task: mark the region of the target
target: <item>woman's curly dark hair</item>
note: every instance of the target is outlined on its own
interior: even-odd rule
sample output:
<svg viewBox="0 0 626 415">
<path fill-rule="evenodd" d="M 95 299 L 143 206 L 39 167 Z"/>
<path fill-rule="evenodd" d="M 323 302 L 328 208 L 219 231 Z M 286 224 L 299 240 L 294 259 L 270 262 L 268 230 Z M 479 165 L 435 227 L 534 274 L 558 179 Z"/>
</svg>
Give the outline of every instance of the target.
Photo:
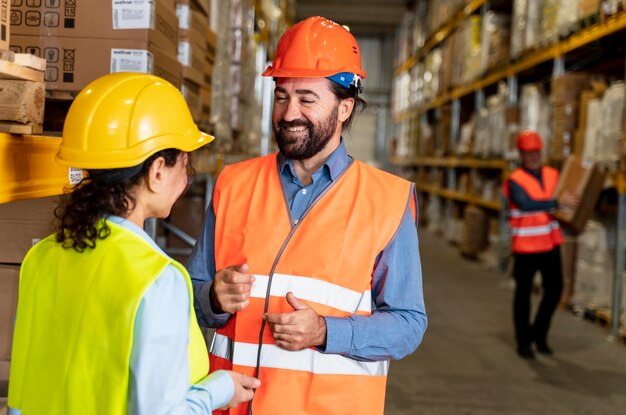
<svg viewBox="0 0 626 415">
<path fill-rule="evenodd" d="M 104 239 L 110 235 L 110 229 L 105 221 L 102 227 L 96 226 L 100 220 L 110 215 L 124 216 L 135 207 L 136 202 L 131 191 L 148 172 L 153 162 L 159 157 L 163 157 L 167 166 L 172 167 L 177 163 L 181 151 L 176 149 L 167 149 L 155 153 L 138 166 L 138 172 L 133 175 L 110 184 L 103 179 L 106 173 L 119 172 L 127 169 L 103 170 L 87 170 L 89 175 L 73 187 L 71 192 L 63 195 L 58 206 L 55 210 L 55 216 L 58 222 L 56 234 L 56 239 L 65 248 L 72 248 L 79 252 L 83 252 L 89 248 L 95 248 L 97 239 Z"/>
</svg>

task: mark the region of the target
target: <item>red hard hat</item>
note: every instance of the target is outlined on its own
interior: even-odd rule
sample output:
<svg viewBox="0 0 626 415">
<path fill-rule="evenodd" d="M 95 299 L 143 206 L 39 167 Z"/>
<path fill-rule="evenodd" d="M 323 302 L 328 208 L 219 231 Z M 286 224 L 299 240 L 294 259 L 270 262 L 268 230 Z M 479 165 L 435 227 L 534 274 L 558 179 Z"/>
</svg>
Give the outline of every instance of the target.
<svg viewBox="0 0 626 415">
<path fill-rule="evenodd" d="M 538 133 L 534 131 L 529 130 L 525 130 L 520 133 L 517 138 L 516 147 L 521 151 L 540 151 L 543 146 L 542 140 Z"/>
<path fill-rule="evenodd" d="M 278 42 L 275 60 L 261 75 L 278 78 L 285 77 L 326 77 L 345 72 L 355 74 L 364 79 L 367 75 L 361 67 L 360 51 L 356 40 L 352 34 L 342 26 L 323 17 L 315 16 L 299 22 L 287 30 Z"/>
</svg>

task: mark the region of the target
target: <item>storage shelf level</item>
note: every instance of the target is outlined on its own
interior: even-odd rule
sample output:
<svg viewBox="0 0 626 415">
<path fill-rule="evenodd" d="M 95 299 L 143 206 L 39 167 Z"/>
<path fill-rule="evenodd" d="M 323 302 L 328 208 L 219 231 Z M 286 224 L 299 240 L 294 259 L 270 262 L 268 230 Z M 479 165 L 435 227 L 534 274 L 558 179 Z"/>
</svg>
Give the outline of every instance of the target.
<svg viewBox="0 0 626 415">
<path fill-rule="evenodd" d="M 467 159 L 453 158 L 454 157 L 446 158 L 427 157 L 407 158 L 394 157 L 391 161 L 393 165 L 402 166 L 409 166 L 418 167 L 423 166 L 432 167 L 461 168 L 495 169 L 506 169 L 506 161 L 497 159 L 495 160 Z"/>
<path fill-rule="evenodd" d="M 504 68 L 486 75 L 482 78 L 465 86 L 454 88 L 449 92 L 443 94 L 432 101 L 394 115 L 394 121 L 399 122 L 416 117 L 431 109 L 439 107 L 451 101 L 485 88 L 511 76 L 516 75 L 540 64 L 564 55 L 583 46 L 626 28 L 626 12 L 619 15 L 607 18 L 606 20 L 584 29 L 564 40 L 546 48 L 528 54 L 519 61 L 511 64 Z"/>
<path fill-rule="evenodd" d="M 3 160 L 0 164 L 0 203 L 5 203 L 13 201 L 57 195 L 63 193 L 63 188 L 69 185 L 69 168 L 61 165 L 54 160 L 60 145 L 60 138 L 56 137 L 21 135 L 15 135 L 0 133 L 0 156 Z"/>
<path fill-rule="evenodd" d="M 499 211 L 501 208 L 501 202 L 487 200 L 477 197 L 441 188 L 416 182 L 416 190 L 422 192 L 428 193 L 448 199 L 468 203 L 489 209 Z"/>
</svg>

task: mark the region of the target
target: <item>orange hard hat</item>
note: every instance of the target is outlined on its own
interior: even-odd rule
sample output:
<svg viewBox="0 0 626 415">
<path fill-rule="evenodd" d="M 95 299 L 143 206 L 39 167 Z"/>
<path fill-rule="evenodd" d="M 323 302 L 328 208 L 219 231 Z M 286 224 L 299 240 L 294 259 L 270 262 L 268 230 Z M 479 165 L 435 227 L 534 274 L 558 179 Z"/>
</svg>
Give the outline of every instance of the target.
<svg viewBox="0 0 626 415">
<path fill-rule="evenodd" d="M 520 133 L 517 138 L 516 147 L 521 151 L 539 151 L 542 149 L 543 145 L 541 138 L 537 132 L 529 130 L 525 130 Z"/>
<path fill-rule="evenodd" d="M 310 77 L 327 77 L 341 73 L 350 73 L 355 74 L 364 79 L 367 75 L 361 67 L 360 51 L 356 40 L 352 34 L 342 26 L 323 17 L 315 16 L 299 22 L 287 30 L 278 42 L 275 60 L 261 75 L 277 78 Z"/>
</svg>

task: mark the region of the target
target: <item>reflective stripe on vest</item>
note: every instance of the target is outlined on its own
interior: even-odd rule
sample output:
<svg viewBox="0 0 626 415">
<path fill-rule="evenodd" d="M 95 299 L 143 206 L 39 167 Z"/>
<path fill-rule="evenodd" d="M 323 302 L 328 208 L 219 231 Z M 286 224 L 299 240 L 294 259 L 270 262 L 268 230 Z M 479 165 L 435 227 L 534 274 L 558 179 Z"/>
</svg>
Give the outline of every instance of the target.
<svg viewBox="0 0 626 415">
<path fill-rule="evenodd" d="M 511 200 L 510 205 L 509 219 L 512 238 L 512 248 L 514 253 L 537 253 L 550 251 L 561 244 L 563 240 L 559 224 L 547 211 L 521 211 Z M 551 200 L 558 183 L 558 171 L 552 168 L 544 166 L 542 170 L 543 187 L 537 179 L 523 169 L 519 168 L 512 173 L 510 180 L 518 184 L 532 200 Z M 505 186 L 505 192 L 508 197 L 508 187 Z"/>
<path fill-rule="evenodd" d="M 191 383 L 205 377 L 208 371 L 207 349 L 196 319 L 190 278 L 184 267 L 155 249 L 140 236 L 122 226 L 109 221 L 110 236 L 97 242 L 96 248 L 80 253 L 72 249 L 64 249 L 53 234 L 38 243 L 28 253 L 22 265 L 9 387 L 9 406 L 29 415 L 74 415 L 91 414 L 124 415 L 128 413 L 128 393 L 130 382 L 130 358 L 133 342 L 133 331 L 137 309 L 145 292 L 168 265 L 174 265 L 185 279 L 189 293 L 190 339 L 188 350 Z"/>
<path fill-rule="evenodd" d="M 265 344 L 262 349 L 261 362 L 261 367 L 304 371 L 316 374 L 339 375 L 388 376 L 389 361 L 369 362 L 358 361 L 335 354 L 324 354 L 309 348 L 297 351 L 288 351 L 275 345 Z M 255 368 L 258 349 L 258 344 L 233 342 L 227 337 L 216 333 L 211 348 L 211 354 L 229 360 L 236 365 Z M 233 355 L 232 350 L 238 351 Z"/>
<path fill-rule="evenodd" d="M 232 316 L 223 328 L 218 329 L 211 353 L 211 370 L 230 369 L 253 375 L 256 367 L 259 336 L 269 280 L 271 275 L 271 291 L 268 301 L 268 313 L 286 313 L 294 311 L 284 297 L 290 290 L 322 316 L 347 317 L 357 314 L 367 316 L 372 312 L 371 281 L 376 257 L 393 238 L 412 199 L 412 185 L 408 182 L 355 161 L 311 205 L 297 223 L 291 218 L 277 167 L 277 158 L 274 154 L 225 167 L 217 180 L 213 197 L 215 216 L 215 250 L 216 270 L 246 262 L 257 277 L 252 289 L 249 306 Z M 259 376 L 263 386 L 256 392 L 252 408 L 254 415 L 333 414 L 358 413 L 364 415 L 383 414 L 385 387 L 388 362 L 359 362 L 343 356 L 322 353 L 313 347 L 293 353 L 277 347 L 270 331 L 266 326 L 262 339 Z M 219 413 L 246 414 L 246 404 Z"/>
<path fill-rule="evenodd" d="M 352 313 L 360 312 L 371 313 L 372 307 L 371 291 L 367 290 L 361 293 L 325 281 L 307 277 L 279 274 L 274 274 L 272 284 L 272 296 L 281 297 L 285 297 L 290 290 L 297 298 L 329 306 L 336 309 Z M 264 275 L 255 275 L 256 280 L 253 284 L 251 290 L 251 297 L 265 299 L 269 277 Z"/>
</svg>

